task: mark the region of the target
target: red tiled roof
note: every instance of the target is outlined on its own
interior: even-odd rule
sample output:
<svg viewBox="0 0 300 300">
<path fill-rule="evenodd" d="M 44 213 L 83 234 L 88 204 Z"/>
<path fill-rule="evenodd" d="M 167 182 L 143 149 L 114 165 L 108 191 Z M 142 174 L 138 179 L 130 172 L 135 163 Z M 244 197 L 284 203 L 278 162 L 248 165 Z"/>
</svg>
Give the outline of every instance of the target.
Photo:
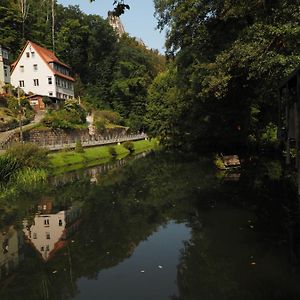
<svg viewBox="0 0 300 300">
<path fill-rule="evenodd" d="M 51 50 L 44 48 L 30 41 L 29 42 L 39 54 L 47 63 L 54 62 L 59 64 L 69 69 L 70 69 L 70 67 L 59 60 Z"/>
<path fill-rule="evenodd" d="M 22 55 L 28 44 L 30 43 L 31 45 L 35 50 L 47 64 L 48 66 L 54 74 L 55 75 L 66 79 L 71 81 L 75 81 L 73 77 L 63 74 L 60 72 L 51 67 L 49 63 L 53 62 L 63 66 L 67 68 L 67 70 L 71 68 L 66 64 L 60 61 L 52 51 L 48 49 L 42 47 L 28 40 L 17 60 L 11 65 L 12 67 L 12 72 L 13 72 L 15 67 Z"/>
</svg>

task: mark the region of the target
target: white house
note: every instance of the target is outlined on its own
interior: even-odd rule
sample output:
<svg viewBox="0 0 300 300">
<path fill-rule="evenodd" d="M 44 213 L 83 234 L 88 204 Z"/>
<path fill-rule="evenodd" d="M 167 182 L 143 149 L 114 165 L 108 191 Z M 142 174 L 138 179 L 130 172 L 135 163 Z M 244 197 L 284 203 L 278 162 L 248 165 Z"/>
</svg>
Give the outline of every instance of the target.
<svg viewBox="0 0 300 300">
<path fill-rule="evenodd" d="M 9 55 L 9 50 L 0 45 L 0 93 L 6 92 L 3 90 L 3 86 L 10 83 L 10 74 Z"/>
<path fill-rule="evenodd" d="M 11 82 L 13 86 L 22 88 L 26 94 L 31 93 L 35 95 L 46 96 L 62 99 L 74 98 L 74 78 L 71 76 L 70 67 L 59 60 L 53 52 L 28 40 L 17 60 L 12 64 Z"/>
<path fill-rule="evenodd" d="M 80 222 L 80 208 L 76 207 L 72 207 L 67 210 L 57 211 L 53 209 L 51 201 L 45 201 L 40 205 L 41 209 L 39 213 L 35 215 L 33 222 L 26 220 L 23 221 L 23 231 L 27 239 L 36 250 L 40 253 L 42 258 L 46 261 L 52 257 L 56 251 L 66 246 L 69 235 L 76 231 Z"/>
</svg>

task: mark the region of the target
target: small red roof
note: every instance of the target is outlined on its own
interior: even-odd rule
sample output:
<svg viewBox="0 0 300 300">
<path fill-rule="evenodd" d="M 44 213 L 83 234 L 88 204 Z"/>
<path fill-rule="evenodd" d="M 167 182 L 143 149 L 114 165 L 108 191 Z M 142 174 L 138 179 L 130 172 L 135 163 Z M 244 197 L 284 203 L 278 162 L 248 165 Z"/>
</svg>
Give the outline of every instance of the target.
<svg viewBox="0 0 300 300">
<path fill-rule="evenodd" d="M 66 64 L 60 61 L 52 51 L 48 49 L 42 47 L 37 44 L 30 41 L 27 41 L 27 42 L 17 60 L 12 64 L 12 68 L 14 69 L 16 65 L 23 53 L 29 43 L 47 64 L 54 74 L 58 76 L 66 79 L 71 81 L 75 81 L 73 77 L 64 74 L 54 69 L 49 63 L 53 62 L 63 66 L 68 69 L 70 69 L 70 67 Z"/>
</svg>

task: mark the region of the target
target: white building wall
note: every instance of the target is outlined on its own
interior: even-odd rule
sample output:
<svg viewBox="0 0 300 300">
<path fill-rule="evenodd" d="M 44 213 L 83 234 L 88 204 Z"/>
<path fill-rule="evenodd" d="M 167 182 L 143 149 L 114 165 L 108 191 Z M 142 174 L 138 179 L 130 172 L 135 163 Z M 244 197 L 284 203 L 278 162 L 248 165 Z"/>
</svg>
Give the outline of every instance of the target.
<svg viewBox="0 0 300 300">
<path fill-rule="evenodd" d="M 11 75 L 11 82 L 13 86 L 17 87 L 20 85 L 20 81 L 24 81 L 24 87 L 20 87 L 27 93 L 32 92 L 33 94 L 37 94 L 47 96 L 56 96 L 56 91 L 55 78 L 53 73 L 46 62 L 43 60 L 31 45 L 30 42 L 26 48 Z M 39 79 L 39 85 L 37 86 L 34 85 L 34 79 Z M 52 84 L 48 84 L 48 77 L 52 77 Z M 34 70 L 34 65 L 37 65 L 37 70 Z M 27 57 L 27 53 L 29 53 L 29 57 Z"/>
<path fill-rule="evenodd" d="M 0 44 L 0 92 L 2 92 L 2 87 L 6 84 L 10 83 L 10 66 L 8 62 L 8 52 L 7 50 L 2 48 Z"/>
<path fill-rule="evenodd" d="M 65 212 L 61 211 L 56 214 L 36 215 L 34 219 L 34 225 L 30 226 L 30 228 L 27 227 L 27 221 L 24 222 L 24 233 L 31 241 L 35 247 L 41 254 L 44 260 L 47 260 L 49 257 L 49 253 L 55 248 L 55 244 L 59 241 L 62 236 L 66 226 L 66 219 Z"/>
</svg>

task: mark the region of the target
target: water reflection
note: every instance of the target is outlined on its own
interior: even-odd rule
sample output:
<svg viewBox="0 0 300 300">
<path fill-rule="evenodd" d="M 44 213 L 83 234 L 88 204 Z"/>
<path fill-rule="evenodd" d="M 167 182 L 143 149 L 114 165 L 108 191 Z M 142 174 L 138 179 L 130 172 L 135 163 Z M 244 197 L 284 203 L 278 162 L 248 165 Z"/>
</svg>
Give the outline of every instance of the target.
<svg viewBox="0 0 300 300">
<path fill-rule="evenodd" d="M 0 254 L 0 281 L 5 279 L 15 271 L 24 258 L 22 250 L 23 242 L 23 237 L 21 233 L 12 226 L 8 226 L 1 229 L 0 234 L 0 247 L 1 245 Z"/>
<path fill-rule="evenodd" d="M 81 210 L 79 206 L 74 205 L 65 210 L 61 210 L 53 205 L 53 199 L 45 198 L 38 204 L 38 211 L 33 218 L 23 220 L 23 230 L 27 242 L 39 252 L 42 259 L 46 261 L 55 255 L 55 253 L 66 246 L 68 237 L 72 235 L 78 228 L 80 223 L 80 214 Z"/>
<path fill-rule="evenodd" d="M 0 286 L 0 299 L 9 300 L 73 299 L 141 299 L 158 300 L 173 299 L 188 300 L 197 299 L 210 300 L 239 299 L 253 300 L 295 300 L 300 298 L 300 275 L 297 265 L 293 270 L 290 265 L 287 233 L 293 224 L 295 238 L 299 237 L 294 219 L 299 218 L 289 213 L 296 210 L 283 195 L 278 183 L 268 179 L 263 171 L 255 170 L 254 175 L 242 173 L 227 179 L 218 177 L 208 159 L 194 160 L 149 156 L 144 159 L 107 171 L 103 167 L 90 169 L 80 175 L 72 173 L 69 179 L 57 179 L 56 183 L 41 192 L 43 198 L 33 196 L 32 203 L 38 201 L 34 211 L 31 206 L 24 210 L 27 214 L 25 221 L 23 213 L 16 220 L 14 228 L 21 224 L 27 242 L 21 249 L 25 256 L 13 278 L 5 285 Z M 284 211 L 283 206 L 290 208 Z"/>
<path fill-rule="evenodd" d="M 129 162 L 145 157 L 152 152 L 143 152 L 139 154 L 121 159 L 115 160 L 111 160 L 110 162 L 95 166 L 75 171 L 68 172 L 55 176 L 50 179 L 51 184 L 58 186 L 86 178 L 85 179 L 89 178 L 91 183 L 96 183 L 100 182 L 104 175 L 108 173 L 109 171 L 117 169 L 125 166 Z"/>
</svg>

